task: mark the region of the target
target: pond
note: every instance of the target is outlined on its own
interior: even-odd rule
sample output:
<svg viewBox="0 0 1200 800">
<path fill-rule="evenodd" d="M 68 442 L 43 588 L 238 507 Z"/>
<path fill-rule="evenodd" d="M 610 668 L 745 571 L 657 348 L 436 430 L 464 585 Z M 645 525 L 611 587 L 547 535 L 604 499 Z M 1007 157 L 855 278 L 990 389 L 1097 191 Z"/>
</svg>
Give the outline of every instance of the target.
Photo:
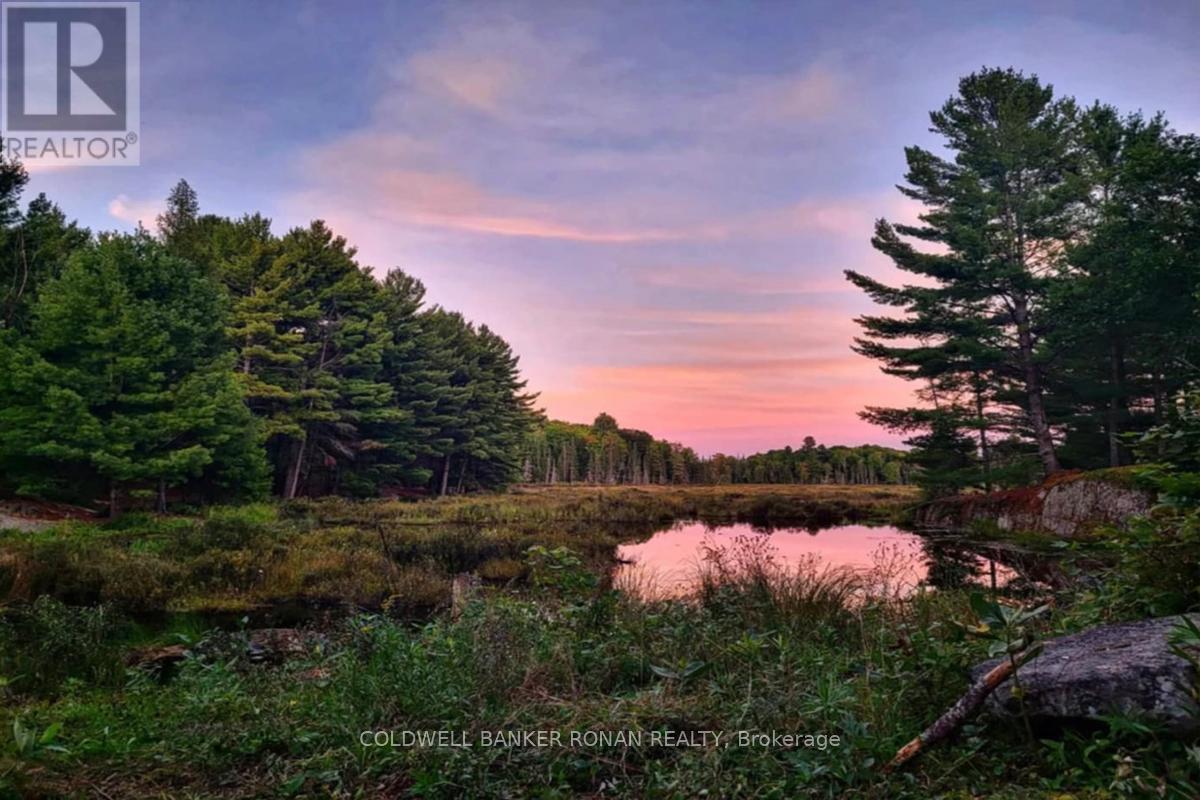
<svg viewBox="0 0 1200 800">
<path fill-rule="evenodd" d="M 891 526 L 848 524 L 817 528 L 751 526 L 746 523 L 715 525 L 694 521 L 679 522 L 643 541 L 619 546 L 617 555 L 620 563 L 614 577 L 615 585 L 644 597 L 679 597 L 692 590 L 702 570 L 716 558 L 732 563 L 749 558 L 760 563 L 765 559 L 777 567 L 795 569 L 801 565 L 851 569 L 896 594 L 908 594 L 920 587 L 949 588 L 973 584 L 988 585 L 994 578 L 998 586 L 1010 582 L 1019 574 L 999 556 L 985 557 L 958 539 L 932 538 Z"/>
</svg>

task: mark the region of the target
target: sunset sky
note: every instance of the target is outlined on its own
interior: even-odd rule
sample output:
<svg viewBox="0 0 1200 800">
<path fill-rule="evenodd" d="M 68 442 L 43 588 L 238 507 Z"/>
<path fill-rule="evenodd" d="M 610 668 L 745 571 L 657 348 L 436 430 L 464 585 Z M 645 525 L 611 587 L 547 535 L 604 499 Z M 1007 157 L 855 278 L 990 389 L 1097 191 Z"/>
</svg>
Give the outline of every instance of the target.
<svg viewBox="0 0 1200 800">
<path fill-rule="evenodd" d="M 623 424 L 691 445 L 701 452 L 745 453 L 799 442 L 807 434 L 831 445 L 897 441 L 855 417 L 862 405 L 904 403 L 911 388 L 850 351 L 854 317 L 871 306 L 841 275 L 846 267 L 894 278 L 868 242 L 874 218 L 911 219 L 915 211 L 893 188 L 903 175 L 905 144 L 933 145 L 926 114 L 953 93 L 958 77 L 984 65 L 1019 67 L 1088 103 L 1097 98 L 1126 110 L 1164 111 L 1179 130 L 1200 131 L 1200 3 L 1112 3 L 583 3 L 150 2 L 142 3 L 142 167 L 37 171 L 31 184 L 94 230 L 151 225 L 172 183 L 184 176 L 198 191 L 204 211 L 233 215 L 258 210 L 274 218 L 278 232 L 320 216 L 359 247 L 361 261 L 382 271 L 396 265 L 424 280 L 431 299 L 486 323 L 511 342 L 543 407 L 554 417 L 583 422 L 606 410 Z"/>
</svg>

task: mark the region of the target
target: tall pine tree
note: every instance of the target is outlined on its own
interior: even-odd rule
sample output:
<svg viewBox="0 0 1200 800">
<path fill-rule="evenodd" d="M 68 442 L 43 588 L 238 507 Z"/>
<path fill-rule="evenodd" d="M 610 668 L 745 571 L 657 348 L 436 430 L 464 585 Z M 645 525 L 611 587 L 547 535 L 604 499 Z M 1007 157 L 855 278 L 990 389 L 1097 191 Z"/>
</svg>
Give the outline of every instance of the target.
<svg viewBox="0 0 1200 800">
<path fill-rule="evenodd" d="M 1073 132 L 1078 116 L 1073 101 L 1055 98 L 1051 87 L 1013 70 L 987 69 L 961 79 L 958 94 L 931 115 L 932 130 L 942 135 L 954 158 L 950 161 L 919 147 L 906 148 L 908 171 L 902 193 L 926 206 L 919 225 L 877 224 L 873 245 L 903 270 L 927 279 L 919 286 L 889 287 L 851 270 L 846 276 L 878 301 L 904 308 L 908 315 L 899 321 L 884 317 L 863 317 L 865 336 L 859 348 L 895 368 L 927 369 L 927 358 L 966 357 L 968 374 L 977 371 L 978 387 L 991 386 L 994 400 L 1018 406 L 1045 473 L 1060 469 L 1046 396 L 1047 353 L 1042 345 L 1049 321 L 1042 314 L 1051 285 L 1061 272 L 1066 249 L 1078 232 L 1078 215 L 1085 193 Z M 887 343 L 908 336 L 934 341 L 933 353 L 926 345 L 903 354 Z M 909 240 L 940 245 L 940 252 L 922 251 Z"/>
</svg>

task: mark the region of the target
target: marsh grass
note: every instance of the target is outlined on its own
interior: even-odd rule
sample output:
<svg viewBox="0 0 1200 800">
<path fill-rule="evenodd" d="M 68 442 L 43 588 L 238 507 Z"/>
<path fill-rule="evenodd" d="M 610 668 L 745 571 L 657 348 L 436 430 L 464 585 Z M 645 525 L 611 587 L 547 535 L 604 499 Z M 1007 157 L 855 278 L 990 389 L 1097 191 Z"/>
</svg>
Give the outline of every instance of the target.
<svg viewBox="0 0 1200 800">
<path fill-rule="evenodd" d="M 692 518 L 713 521 L 754 521 L 785 520 L 790 523 L 822 525 L 835 521 L 888 517 L 917 502 L 918 490 L 908 486 L 773 485 L 699 486 L 571 486 L 522 486 L 503 494 L 453 496 L 417 502 L 383 501 L 371 505 L 380 519 L 411 524 L 461 523 L 478 525 L 491 524 L 544 526 L 548 523 L 596 522 L 609 523 L 650 523 Z M 299 501 L 287 506 L 287 513 L 316 516 L 329 520 L 359 518 L 363 508 L 362 502 L 328 498 L 314 501 Z"/>
<path fill-rule="evenodd" d="M 169 683 L 132 671 L 121 686 L 89 681 L 48 701 L 29 702 L 19 694 L 1 715 L 37 732 L 57 724 L 57 750 L 21 753 L 0 742 L 0 771 L 16 796 L 86 795 L 96 785 L 111 796 L 304 797 L 779 797 L 864 798 L 1057 797 L 1066 785 L 1083 797 L 1108 797 L 1116 756 L 1123 771 L 1147 781 L 1166 774 L 1166 797 L 1184 797 L 1196 785 L 1183 751 L 1151 738 L 1061 740 L 1054 748 L 1028 743 L 1008 725 L 981 721 L 956 741 L 925 755 L 908 773 L 884 778 L 877 767 L 963 691 L 967 667 L 984 657 L 983 644 L 963 638 L 956 623 L 970 618 L 964 591 L 896 593 L 894 556 L 882 554 L 868 574 L 826 567 L 814 561 L 781 566 L 759 538 L 749 537 L 706 558 L 695 597 L 684 600 L 646 599 L 649 576 L 627 573 L 617 591 L 570 575 L 587 564 L 545 548 L 526 569 L 554 576 L 523 596 L 491 588 L 468 602 L 457 620 L 440 614 L 417 626 L 382 614 L 362 614 L 330 623 L 326 646 L 277 665 L 253 664 L 223 633 L 196 650 Z M 825 750 L 760 747 L 663 748 L 643 742 L 580 748 L 371 748 L 358 744 L 361 730 L 460 730 L 473 740 L 484 730 L 739 730 L 837 733 L 843 745 Z M 1098 767 L 1079 770 L 1084 755 Z"/>
<path fill-rule="evenodd" d="M 981 719 L 898 775 L 883 777 L 878 766 L 962 694 L 969 668 L 986 657 L 985 644 L 964 638 L 960 623 L 971 619 L 968 590 L 913 590 L 906 552 L 880 550 L 870 571 L 835 569 L 814 560 L 783 565 L 758 534 L 705 554 L 688 598 L 664 598 L 651 571 L 622 570 L 611 585 L 604 579 L 617 543 L 655 525 L 631 516 L 721 505 L 723 518 L 785 502 L 752 488 L 723 493 L 708 487 L 682 494 L 537 491 L 526 497 L 464 498 L 417 504 L 320 502 L 210 512 L 201 518 L 134 518 L 114 527 L 77 525 L 0 540 L 0 589 L 11 600 L 59 592 L 91 607 L 75 611 L 61 604 L 8 640 L 0 672 L 0 797 L 397 797 L 912 798 L 1137 796 L 1136 786 L 1164 787 L 1157 797 L 1196 797 L 1199 769 L 1179 744 L 1135 731 L 1030 744 L 1012 725 Z M 643 743 L 571 749 L 362 747 L 358 735 L 373 730 L 513 730 L 768 731 L 839 734 L 843 744 L 826 750 L 764 747 L 664 748 Z M 331 597 L 361 611 L 317 621 L 327 643 L 279 664 L 248 659 L 236 631 L 203 633 L 193 616 L 173 617 L 157 636 L 119 620 L 118 611 L 138 613 L 140 595 L 162 608 L 243 610 L 268 600 Z M 129 647 L 184 642 L 192 651 L 170 679 L 123 667 Z M 1039 633 L 1060 632 L 1095 619 L 1087 604 L 1062 587 Z M 486 583 L 453 618 L 447 610 L 450 578 L 463 569 L 477 571 Z M 888 514 L 892 500 L 864 495 L 858 514 Z M 46 745 L 23 748 L 4 735 L 15 724 L 35 743 L 54 730 Z M 600 512 L 631 517 L 618 524 L 600 524 Z M 43 649 L 38 626 L 57 630 Z M 38 683 L 18 678 L 43 669 Z"/>
<path fill-rule="evenodd" d="M 754 534 L 734 536 L 730 543 L 706 543 L 693 580 L 693 597 L 704 607 L 717 614 L 730 607 L 739 615 L 746 616 L 760 629 L 772 628 L 784 621 L 801 623 L 816 629 L 846 623 L 865 586 L 863 575 L 851 568 L 830 566 L 813 554 L 791 562 L 781 562 L 768 536 Z"/>
<path fill-rule="evenodd" d="M 76 605 L 108 603 L 129 613 L 253 609 L 284 602 L 338 603 L 377 611 L 391 598 L 389 607 L 425 615 L 443 604 L 432 600 L 435 589 L 462 572 L 475 572 L 488 582 L 513 587 L 526 582 L 525 556 L 530 546 L 569 547 L 597 572 L 606 570 L 619 543 L 648 536 L 677 519 L 696 516 L 716 520 L 746 517 L 764 521 L 791 513 L 799 525 L 816 525 L 827 518 L 859 518 L 894 514 L 912 494 L 907 487 L 572 487 L 526 489 L 510 494 L 472 496 L 413 502 L 328 499 L 212 508 L 193 518 L 132 513 L 112 522 L 67 522 L 45 531 L 0 534 L 0 602 L 28 602 L 45 594 Z M 397 568 L 406 578 L 395 586 Z"/>
</svg>

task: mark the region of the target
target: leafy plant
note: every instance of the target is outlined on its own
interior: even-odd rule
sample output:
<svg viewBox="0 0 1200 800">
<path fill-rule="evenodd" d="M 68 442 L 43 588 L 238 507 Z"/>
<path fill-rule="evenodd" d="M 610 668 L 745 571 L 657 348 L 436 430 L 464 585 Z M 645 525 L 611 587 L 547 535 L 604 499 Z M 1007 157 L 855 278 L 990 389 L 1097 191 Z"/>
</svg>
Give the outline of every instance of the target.
<svg viewBox="0 0 1200 800">
<path fill-rule="evenodd" d="M 113 686 L 120 682 L 125 673 L 115 636 L 124 626 L 124 620 L 118 618 L 108 606 L 72 607 L 44 595 L 27 607 L 9 608 L 0 619 L 0 674 L 4 674 L 11 691 L 45 695 L 55 694 L 70 678 L 82 679 L 96 685 Z"/>
<path fill-rule="evenodd" d="M 567 594 L 577 594 L 596 588 L 596 577 L 584 567 L 582 559 L 568 547 L 547 548 L 541 545 L 534 545 L 527 550 L 527 560 L 532 584 L 537 587 L 551 589 Z"/>
<path fill-rule="evenodd" d="M 26 727 L 20 717 L 14 717 L 11 729 L 14 742 L 14 747 L 18 755 L 27 758 L 31 758 L 44 751 L 55 752 L 66 752 L 66 748 L 55 743 L 63 726 L 61 722 L 52 723 L 39 732 L 36 728 Z"/>
<path fill-rule="evenodd" d="M 1029 623 L 1048 612 L 1049 606 L 1043 605 L 1028 610 L 987 599 L 982 592 L 971 592 L 969 605 L 979 621 L 975 624 L 963 626 L 968 634 L 989 641 L 989 655 L 1006 658 L 1012 666 L 1012 695 L 1017 701 L 1029 740 L 1033 742 L 1033 732 L 1025 704 L 1025 691 L 1020 681 L 1019 672 L 1020 664 L 1036 656 L 1042 647 Z"/>
</svg>

